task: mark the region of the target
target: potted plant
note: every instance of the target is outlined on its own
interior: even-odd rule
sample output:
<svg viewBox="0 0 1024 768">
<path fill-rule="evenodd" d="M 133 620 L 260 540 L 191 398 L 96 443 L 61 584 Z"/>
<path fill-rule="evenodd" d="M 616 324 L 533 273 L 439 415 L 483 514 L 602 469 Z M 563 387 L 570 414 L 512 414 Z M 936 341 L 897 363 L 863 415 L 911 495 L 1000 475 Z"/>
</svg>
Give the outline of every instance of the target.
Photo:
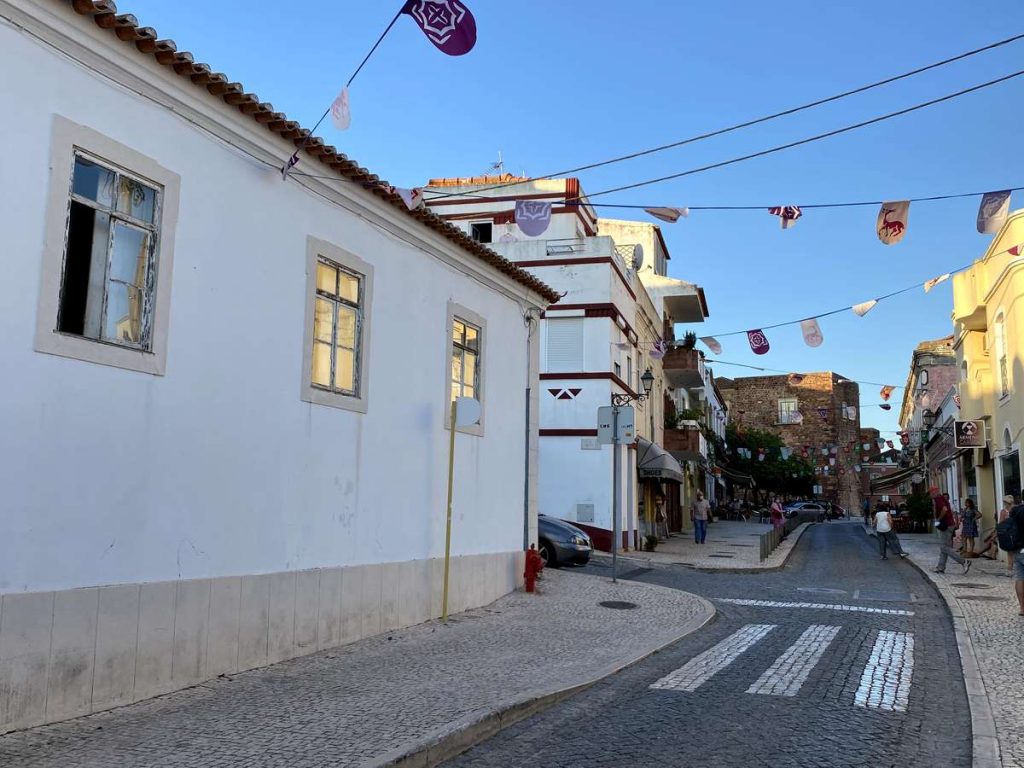
<svg viewBox="0 0 1024 768">
<path fill-rule="evenodd" d="M 652 534 L 650 534 L 644 537 L 644 550 L 650 552 L 654 552 L 658 544 L 658 537 Z"/>
<path fill-rule="evenodd" d="M 694 349 L 696 345 L 697 339 L 696 334 L 691 331 L 687 331 L 684 335 L 680 346 L 685 349 Z"/>
</svg>

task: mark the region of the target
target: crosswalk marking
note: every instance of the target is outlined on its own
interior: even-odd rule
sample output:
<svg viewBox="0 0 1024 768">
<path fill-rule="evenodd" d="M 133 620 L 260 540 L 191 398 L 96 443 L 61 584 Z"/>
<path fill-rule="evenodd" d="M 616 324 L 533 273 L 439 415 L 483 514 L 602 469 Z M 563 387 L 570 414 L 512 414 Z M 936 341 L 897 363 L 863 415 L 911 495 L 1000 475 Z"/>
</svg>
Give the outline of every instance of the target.
<svg viewBox="0 0 1024 768">
<path fill-rule="evenodd" d="M 809 675 L 840 630 L 840 626 L 819 625 L 815 624 L 807 628 L 800 636 L 747 691 L 747 693 L 785 696 L 795 696 Z"/>
<path fill-rule="evenodd" d="M 897 632 L 881 630 L 878 634 L 871 655 L 862 675 L 859 687 L 855 695 L 855 705 L 860 707 L 903 712 L 907 710 L 913 670 L 914 633 Z"/>
<path fill-rule="evenodd" d="M 762 600 L 727 598 L 718 598 L 716 601 L 738 605 L 761 607 L 822 609 L 852 612 L 872 613 L 901 616 L 913 616 L 915 612 L 901 609 L 886 609 L 852 605 L 799 602 L 786 602 Z"/>
<path fill-rule="evenodd" d="M 690 660 L 687 664 L 652 684 L 650 688 L 655 689 L 684 691 L 693 691 L 731 663 L 745 651 L 774 629 L 778 625 L 766 624 L 748 624 Z"/>
</svg>

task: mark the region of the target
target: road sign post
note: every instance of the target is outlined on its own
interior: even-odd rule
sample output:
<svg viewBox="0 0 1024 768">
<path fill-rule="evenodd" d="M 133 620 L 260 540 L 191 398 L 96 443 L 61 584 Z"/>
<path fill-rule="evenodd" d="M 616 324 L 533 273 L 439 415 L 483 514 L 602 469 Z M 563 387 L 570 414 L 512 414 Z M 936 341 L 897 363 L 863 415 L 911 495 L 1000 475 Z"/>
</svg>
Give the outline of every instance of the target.
<svg viewBox="0 0 1024 768">
<path fill-rule="evenodd" d="M 616 582 L 617 572 L 617 554 L 621 538 L 621 507 L 620 492 L 621 458 L 619 446 L 625 444 L 632 444 L 635 439 L 635 412 L 633 406 L 612 405 L 598 408 L 598 428 L 597 443 L 611 445 L 613 456 L 613 497 L 612 512 L 613 518 L 611 551 L 612 555 L 612 580 Z"/>
</svg>

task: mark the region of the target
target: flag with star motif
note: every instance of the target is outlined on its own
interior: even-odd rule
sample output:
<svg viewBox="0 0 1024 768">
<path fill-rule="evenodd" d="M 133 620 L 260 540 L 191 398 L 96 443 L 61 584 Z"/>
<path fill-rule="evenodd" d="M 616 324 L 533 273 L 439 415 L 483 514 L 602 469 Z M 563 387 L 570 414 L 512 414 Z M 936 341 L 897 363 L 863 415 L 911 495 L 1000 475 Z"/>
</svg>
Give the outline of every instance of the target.
<svg viewBox="0 0 1024 768">
<path fill-rule="evenodd" d="M 471 51 L 476 42 L 477 32 L 474 16 L 464 4 L 458 0 L 408 0 L 401 12 L 409 15 L 417 24 L 432 44 L 445 54 L 452 56 L 461 56 Z"/>
</svg>

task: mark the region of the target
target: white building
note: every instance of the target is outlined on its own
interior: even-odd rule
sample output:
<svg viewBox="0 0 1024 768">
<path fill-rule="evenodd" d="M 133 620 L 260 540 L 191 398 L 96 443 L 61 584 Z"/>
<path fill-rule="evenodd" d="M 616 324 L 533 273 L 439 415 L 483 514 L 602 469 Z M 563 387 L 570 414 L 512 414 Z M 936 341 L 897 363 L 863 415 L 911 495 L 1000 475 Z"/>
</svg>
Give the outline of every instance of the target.
<svg viewBox="0 0 1024 768">
<path fill-rule="evenodd" d="M 524 544 L 535 537 L 537 335 L 524 320 L 556 300 L 553 290 L 423 209 L 410 212 L 395 191 L 318 139 L 304 144 L 305 131 L 243 89 L 103 1 L 0 0 L 0 61 L 7 72 L 0 137 L 7 148 L 0 191 L 0 354 L 5 362 L 0 473 L 0 732 L 96 711 L 429 619 L 440 614 L 449 436 L 446 423 L 453 391 L 482 400 L 482 421 L 457 433 L 450 611 L 486 604 L 518 584 Z M 279 168 L 299 145 L 299 173 L 284 180 Z M 533 425 L 525 425 L 531 390 Z"/>
<path fill-rule="evenodd" d="M 655 377 L 651 395 L 642 405 L 634 402 L 637 445 L 622 457 L 620 484 L 622 546 L 635 547 L 661 504 L 678 531 L 697 482 L 696 473 L 685 469 L 666 452 L 663 403 L 669 389 L 654 342 L 673 343 L 675 323 L 702 322 L 708 311 L 701 287 L 665 276 L 669 254 L 656 224 L 598 219 L 591 205 L 575 202 L 584 197 L 576 178 L 533 180 L 507 176 L 431 179 L 426 194 L 428 206 L 563 294 L 546 312 L 541 325 L 541 366 L 539 511 L 575 523 L 592 535 L 596 547 L 610 549 L 614 505 L 612 449 L 597 444 L 597 408 L 608 405 L 613 395 L 642 395 L 641 377 L 649 369 Z M 530 237 L 515 225 L 515 205 L 520 199 L 552 203 L 550 224 L 542 234 Z M 684 461 L 699 463 L 702 437 L 694 424 L 676 453 Z"/>
</svg>

